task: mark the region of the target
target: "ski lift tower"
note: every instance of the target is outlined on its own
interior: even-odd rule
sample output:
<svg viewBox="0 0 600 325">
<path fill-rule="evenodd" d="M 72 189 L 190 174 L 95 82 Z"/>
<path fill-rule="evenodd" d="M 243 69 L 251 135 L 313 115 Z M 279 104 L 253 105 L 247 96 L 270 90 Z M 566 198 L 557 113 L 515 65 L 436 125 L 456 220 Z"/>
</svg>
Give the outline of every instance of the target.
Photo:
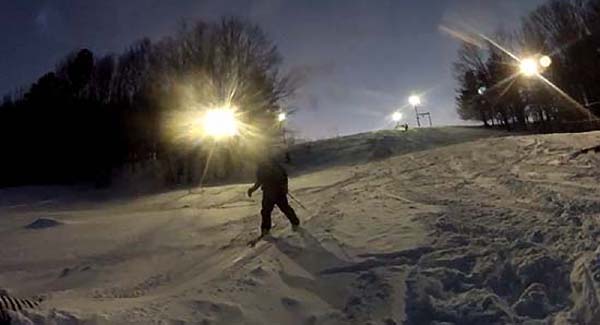
<svg viewBox="0 0 600 325">
<path fill-rule="evenodd" d="M 415 111 L 417 124 L 418 127 L 421 127 L 421 118 L 423 117 L 428 117 L 430 128 L 432 125 L 431 115 L 430 112 L 419 112 L 418 108 L 421 104 L 421 100 L 419 96 L 417 95 L 411 95 L 408 100 L 409 100 L 409 104 L 413 106 Z"/>
</svg>

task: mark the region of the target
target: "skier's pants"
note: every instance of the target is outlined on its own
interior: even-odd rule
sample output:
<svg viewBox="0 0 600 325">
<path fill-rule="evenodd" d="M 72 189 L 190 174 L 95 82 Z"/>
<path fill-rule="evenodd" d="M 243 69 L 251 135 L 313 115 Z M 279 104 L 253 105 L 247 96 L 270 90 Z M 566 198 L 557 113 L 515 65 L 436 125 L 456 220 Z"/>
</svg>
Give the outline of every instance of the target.
<svg viewBox="0 0 600 325">
<path fill-rule="evenodd" d="M 271 230 L 271 215 L 275 205 L 277 205 L 281 212 L 284 213 L 292 225 L 299 225 L 300 222 L 293 208 L 289 204 L 287 199 L 287 195 L 281 195 L 271 196 L 263 194 L 261 214 L 262 218 L 261 229 L 264 230 Z"/>
</svg>

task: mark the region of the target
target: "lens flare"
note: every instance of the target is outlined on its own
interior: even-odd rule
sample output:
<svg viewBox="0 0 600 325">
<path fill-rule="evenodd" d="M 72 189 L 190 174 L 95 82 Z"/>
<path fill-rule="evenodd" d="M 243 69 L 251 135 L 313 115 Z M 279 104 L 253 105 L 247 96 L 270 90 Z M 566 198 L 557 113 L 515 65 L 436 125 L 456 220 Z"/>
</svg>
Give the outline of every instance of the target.
<svg viewBox="0 0 600 325">
<path fill-rule="evenodd" d="M 539 74 L 539 68 L 538 63 L 535 59 L 529 58 L 527 58 L 520 61 L 520 70 L 523 75 L 527 77 L 531 77 Z"/>
<path fill-rule="evenodd" d="M 238 122 L 235 113 L 235 109 L 231 107 L 222 107 L 208 110 L 205 114 L 202 121 L 202 126 L 205 134 L 214 138 L 217 139 L 235 136 L 238 132 Z"/>
<path fill-rule="evenodd" d="M 392 115 L 392 119 L 394 122 L 398 122 L 401 121 L 403 116 L 401 112 L 394 112 Z"/>
<path fill-rule="evenodd" d="M 548 68 L 552 63 L 552 61 L 550 57 L 545 55 L 540 58 L 539 63 L 543 68 Z"/>
<path fill-rule="evenodd" d="M 537 59 L 520 59 L 513 53 L 482 33 L 476 32 L 475 34 L 519 63 L 519 71 L 513 75 L 492 86 L 489 90 L 494 89 L 503 84 L 510 82 L 509 86 L 505 88 L 504 94 L 509 87 L 514 83 L 517 76 L 521 74 L 528 76 L 536 76 L 558 94 L 572 104 L 573 107 L 578 111 L 582 113 L 595 115 L 576 100 L 545 77 L 539 72 L 540 68 L 545 69 L 549 67 L 552 63 L 550 56 L 545 55 Z M 449 29 L 453 32 L 448 34 L 456 37 L 462 33 Z M 562 49 L 557 49 L 552 53 L 557 53 Z M 479 45 L 475 42 L 468 42 L 477 45 Z M 461 37 L 460 37 L 458 38 L 468 41 Z M 573 44 L 571 43 L 566 45 L 569 46 Z"/>
</svg>

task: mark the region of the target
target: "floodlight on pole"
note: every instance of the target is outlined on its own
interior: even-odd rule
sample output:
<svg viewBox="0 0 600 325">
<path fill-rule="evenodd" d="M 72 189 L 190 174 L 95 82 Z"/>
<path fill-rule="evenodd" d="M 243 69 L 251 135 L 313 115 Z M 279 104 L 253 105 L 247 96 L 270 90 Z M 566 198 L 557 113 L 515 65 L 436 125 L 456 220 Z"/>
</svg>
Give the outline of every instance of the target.
<svg viewBox="0 0 600 325">
<path fill-rule="evenodd" d="M 418 107 L 421 103 L 421 100 L 419 96 L 417 95 L 411 95 L 408 100 L 410 105 L 412 105 L 414 108 L 416 116 L 417 126 L 420 127 L 420 115 L 418 111 Z"/>
<path fill-rule="evenodd" d="M 409 103 L 413 106 L 419 106 L 421 104 L 421 100 L 419 96 L 415 95 L 411 95 L 409 98 Z"/>
<path fill-rule="evenodd" d="M 291 159 L 289 151 L 288 146 L 286 135 L 285 121 L 287 120 L 287 115 L 285 111 L 281 111 L 277 116 L 277 120 L 279 123 L 278 125 L 281 132 L 282 140 L 283 144 L 286 149 L 285 150 L 285 158 L 287 163 L 291 162 Z"/>
<path fill-rule="evenodd" d="M 207 136 L 213 139 L 213 141 L 208 154 L 206 160 L 200 181 L 199 186 L 202 189 L 210 164 L 214 151 L 218 141 L 235 136 L 239 133 L 240 122 L 238 120 L 236 114 L 237 109 L 235 107 L 228 105 L 224 105 L 205 110 L 203 115 L 198 121 L 198 127 L 203 135 Z M 194 193 L 191 186 L 188 193 L 190 194 Z"/>
<path fill-rule="evenodd" d="M 403 116 L 403 115 L 401 112 L 397 111 L 393 113 L 391 117 L 392 119 L 395 123 L 395 129 L 398 129 L 400 126 L 400 121 L 402 120 Z"/>
<path fill-rule="evenodd" d="M 522 74 L 527 77 L 531 77 L 539 74 L 539 64 L 537 60 L 533 58 L 525 58 L 520 61 L 519 69 L 520 69 L 521 74 Z"/>
<path fill-rule="evenodd" d="M 204 133 L 209 136 L 217 140 L 234 136 L 238 134 L 238 121 L 235 112 L 235 108 L 228 106 L 220 107 L 207 110 L 204 115 L 202 123 Z"/>
<path fill-rule="evenodd" d="M 282 122 L 286 120 L 287 118 L 287 116 L 285 112 L 282 112 L 278 114 L 277 118 L 279 122 Z"/>
</svg>

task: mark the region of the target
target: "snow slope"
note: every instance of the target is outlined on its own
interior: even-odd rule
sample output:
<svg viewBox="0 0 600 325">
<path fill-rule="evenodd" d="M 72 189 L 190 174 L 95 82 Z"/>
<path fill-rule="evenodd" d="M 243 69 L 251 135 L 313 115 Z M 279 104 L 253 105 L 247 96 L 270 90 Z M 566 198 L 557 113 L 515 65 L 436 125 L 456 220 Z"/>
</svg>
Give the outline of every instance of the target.
<svg viewBox="0 0 600 325">
<path fill-rule="evenodd" d="M 278 211 L 275 216 L 274 238 L 251 249 L 244 244 L 257 233 L 260 193 L 250 200 L 245 195 L 246 184 L 197 189 L 193 194 L 177 191 L 126 199 L 95 198 L 94 193 L 65 189 L 11 189 L 0 192 L 0 287 L 19 297 L 46 295 L 41 310 L 25 312 L 16 323 L 97 324 L 462 324 L 596 324 L 600 318 L 598 283 L 594 282 L 600 217 L 600 156 L 594 152 L 572 157 L 577 150 L 600 143 L 600 133 L 498 137 L 499 133 L 473 128 L 440 128 L 405 133 L 371 134 L 314 143 L 310 149 L 302 147 L 292 152 L 300 175 L 291 179 L 290 189 L 308 210 L 295 206 L 305 229 L 294 234 Z M 40 223 L 48 227 L 26 227 L 40 218 L 49 219 Z M 312 173 L 304 166 L 310 160 Z"/>
</svg>

